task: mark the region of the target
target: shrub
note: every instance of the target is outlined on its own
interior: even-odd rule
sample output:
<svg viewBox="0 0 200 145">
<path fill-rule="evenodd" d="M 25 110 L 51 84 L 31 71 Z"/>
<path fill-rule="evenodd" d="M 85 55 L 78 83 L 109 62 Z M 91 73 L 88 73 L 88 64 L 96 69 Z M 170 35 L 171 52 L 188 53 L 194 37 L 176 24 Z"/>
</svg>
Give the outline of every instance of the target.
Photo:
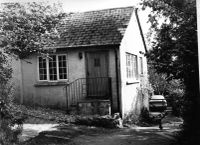
<svg viewBox="0 0 200 145">
<path fill-rule="evenodd" d="M 0 144 L 4 145 L 8 145 L 17 144 L 18 142 L 18 135 L 21 133 L 22 129 L 23 117 L 16 113 L 16 109 L 13 108 L 13 99 L 14 97 L 12 93 L 13 92 L 12 85 L 10 81 L 12 71 L 7 60 L 5 60 L 5 56 L 4 55 L 0 53 L 0 60 L 2 60 L 0 63 L 0 106 Z"/>
<path fill-rule="evenodd" d="M 152 119 L 151 119 L 149 114 L 149 110 L 148 110 L 145 108 L 143 108 L 141 112 L 141 114 L 139 118 L 139 123 L 137 123 L 141 126 L 150 126 L 151 122 L 152 124 Z"/>
</svg>

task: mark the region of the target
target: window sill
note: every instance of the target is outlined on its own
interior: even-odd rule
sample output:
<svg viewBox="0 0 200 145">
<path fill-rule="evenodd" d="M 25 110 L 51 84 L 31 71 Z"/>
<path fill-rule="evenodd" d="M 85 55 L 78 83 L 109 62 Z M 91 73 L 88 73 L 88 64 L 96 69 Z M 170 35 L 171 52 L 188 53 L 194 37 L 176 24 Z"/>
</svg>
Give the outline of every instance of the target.
<svg viewBox="0 0 200 145">
<path fill-rule="evenodd" d="M 67 81 L 63 82 L 65 81 L 52 82 L 44 81 L 42 82 L 38 82 L 35 84 L 34 85 L 35 87 L 46 86 L 63 86 L 69 84 L 69 82 Z"/>
<path fill-rule="evenodd" d="M 139 80 L 127 80 L 126 83 L 126 85 L 138 84 L 139 82 Z"/>
</svg>

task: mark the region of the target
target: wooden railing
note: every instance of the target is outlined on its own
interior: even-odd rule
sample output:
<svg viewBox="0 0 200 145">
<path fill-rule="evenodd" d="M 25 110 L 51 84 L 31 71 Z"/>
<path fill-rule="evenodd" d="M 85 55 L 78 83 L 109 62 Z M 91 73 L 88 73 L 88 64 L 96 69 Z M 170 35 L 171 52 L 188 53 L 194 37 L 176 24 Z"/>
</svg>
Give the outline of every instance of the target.
<svg viewBox="0 0 200 145">
<path fill-rule="evenodd" d="M 86 99 L 110 99 L 111 95 L 111 78 L 109 77 L 97 77 L 95 78 L 80 78 L 70 83 L 66 86 L 66 101 L 68 110 L 71 105 L 76 105 L 78 101 L 80 101 Z"/>
</svg>

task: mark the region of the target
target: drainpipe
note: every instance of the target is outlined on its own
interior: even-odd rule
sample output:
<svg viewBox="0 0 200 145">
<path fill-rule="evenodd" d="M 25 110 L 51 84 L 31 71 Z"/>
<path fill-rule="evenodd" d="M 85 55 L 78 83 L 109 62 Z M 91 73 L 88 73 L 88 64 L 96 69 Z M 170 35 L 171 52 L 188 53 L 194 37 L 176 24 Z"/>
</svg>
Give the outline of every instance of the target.
<svg viewBox="0 0 200 145">
<path fill-rule="evenodd" d="M 144 37 L 142 29 L 138 15 L 138 8 L 136 8 L 135 11 L 135 13 L 137 21 L 139 28 L 142 39 L 145 50 L 146 54 L 148 52 L 147 49 L 147 48 Z"/>
<path fill-rule="evenodd" d="M 200 1 L 197 0 L 196 3 L 197 18 L 197 24 L 198 38 L 198 55 L 199 69 L 199 94 L 200 92 Z M 200 105 L 200 95 L 198 98 L 198 105 Z"/>
<path fill-rule="evenodd" d="M 115 62 L 116 67 L 115 65 L 116 69 L 116 82 L 117 96 L 117 101 L 118 105 L 117 103 L 118 109 L 117 110 L 119 111 L 120 115 L 121 118 L 122 116 L 122 110 L 121 105 L 122 107 L 121 103 L 120 88 L 119 78 L 120 74 L 119 76 L 120 70 L 120 66 L 118 54 L 118 50 L 116 47 L 115 52 L 115 60 L 116 64 Z"/>
</svg>

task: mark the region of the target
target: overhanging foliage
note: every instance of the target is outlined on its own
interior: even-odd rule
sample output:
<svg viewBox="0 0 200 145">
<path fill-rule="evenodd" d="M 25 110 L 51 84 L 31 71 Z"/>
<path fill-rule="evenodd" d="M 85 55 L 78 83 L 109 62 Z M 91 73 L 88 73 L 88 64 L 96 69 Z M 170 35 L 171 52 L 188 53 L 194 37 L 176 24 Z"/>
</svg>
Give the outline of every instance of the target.
<svg viewBox="0 0 200 145">
<path fill-rule="evenodd" d="M 184 127 L 184 131 L 182 140 L 180 140 L 180 144 L 197 144 L 198 141 L 200 141 L 198 137 L 196 137 L 200 135 L 199 114 L 200 107 L 199 90 L 198 54 L 197 35 L 197 25 L 196 4 L 196 0 L 142 0 L 142 6 L 145 10 L 147 7 L 151 9 L 151 13 L 149 15 L 149 21 L 151 24 L 151 32 L 149 36 L 154 33 L 156 37 L 152 43 L 152 48 L 147 55 L 149 60 L 158 73 L 162 73 L 166 74 L 172 79 L 179 79 L 184 83 L 185 87 L 184 104 L 183 108 Z"/>
<path fill-rule="evenodd" d="M 1 52 L 3 51 L 9 55 L 14 53 L 20 58 L 24 58 L 32 53 L 39 52 L 41 53 L 44 49 L 46 47 L 53 44 L 59 37 L 59 33 L 56 28 L 56 27 L 61 21 L 64 14 L 60 10 L 58 5 L 51 6 L 44 3 L 38 3 L 32 2 L 34 3 L 26 3 L 22 4 L 18 3 L 5 3 L 1 4 L 0 13 L 0 44 Z"/>
</svg>

